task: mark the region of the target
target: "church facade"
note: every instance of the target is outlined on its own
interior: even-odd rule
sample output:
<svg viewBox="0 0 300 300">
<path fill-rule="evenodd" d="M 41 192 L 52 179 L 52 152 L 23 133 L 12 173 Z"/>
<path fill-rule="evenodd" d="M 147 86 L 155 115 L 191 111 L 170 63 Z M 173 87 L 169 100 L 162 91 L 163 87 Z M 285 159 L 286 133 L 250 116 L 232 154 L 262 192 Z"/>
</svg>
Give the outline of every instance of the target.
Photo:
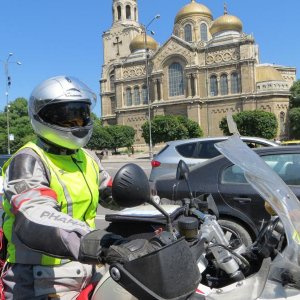
<svg viewBox="0 0 300 300">
<path fill-rule="evenodd" d="M 182 115 L 199 123 L 206 137 L 222 135 L 219 125 L 221 119 L 229 113 L 258 109 L 274 113 L 279 121 L 278 138 L 284 138 L 287 134 L 286 130 L 287 112 L 289 104 L 289 90 L 296 78 L 296 68 L 259 62 L 259 49 L 252 35 L 244 33 L 242 21 L 238 17 L 228 14 L 225 6 L 224 15 L 214 19 L 212 13 L 208 7 L 193 0 L 189 1 L 176 15 L 172 35 L 160 46 L 147 32 L 144 27 L 138 20 L 138 0 L 113 0 L 113 26 L 103 34 L 104 60 L 100 82 L 102 105 L 102 118 L 104 125 L 129 125 L 136 130 L 135 148 L 142 148 L 147 145 L 142 137 L 141 124 L 157 115 Z"/>
</svg>

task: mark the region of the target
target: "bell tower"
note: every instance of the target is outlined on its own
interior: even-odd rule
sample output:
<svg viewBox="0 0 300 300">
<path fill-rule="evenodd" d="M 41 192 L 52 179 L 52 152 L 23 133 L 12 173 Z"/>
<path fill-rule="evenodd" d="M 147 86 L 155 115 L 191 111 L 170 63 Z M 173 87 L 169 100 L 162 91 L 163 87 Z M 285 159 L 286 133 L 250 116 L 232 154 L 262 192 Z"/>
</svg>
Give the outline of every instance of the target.
<svg viewBox="0 0 300 300">
<path fill-rule="evenodd" d="M 106 116 L 104 124 L 116 124 L 116 108 L 121 105 L 119 102 L 122 97 L 122 85 L 117 82 L 122 77 L 121 72 L 122 63 L 127 60 L 131 52 L 129 47 L 130 43 L 136 36 L 142 32 L 142 27 L 138 22 L 138 9 L 137 0 L 112 0 L 112 24 L 111 28 L 102 34 L 103 46 L 103 59 L 102 72 L 100 82 L 100 93 L 102 105 L 102 116 Z"/>
<path fill-rule="evenodd" d="M 121 0 L 113 0 L 113 24 L 121 22 L 123 23 L 126 22 L 126 23 L 133 22 L 138 22 L 138 14 L 137 1 L 135 0 L 125 0 L 127 1 Z"/>
<path fill-rule="evenodd" d="M 126 58 L 130 53 L 129 45 L 131 41 L 136 35 L 142 31 L 141 25 L 138 22 L 138 9 L 137 0 L 113 0 L 112 7 L 112 20 L 113 18 L 112 27 L 108 31 L 104 32 L 102 36 L 103 40 L 104 54 L 104 63 L 105 65 L 113 61 L 117 61 L 123 58 Z"/>
</svg>

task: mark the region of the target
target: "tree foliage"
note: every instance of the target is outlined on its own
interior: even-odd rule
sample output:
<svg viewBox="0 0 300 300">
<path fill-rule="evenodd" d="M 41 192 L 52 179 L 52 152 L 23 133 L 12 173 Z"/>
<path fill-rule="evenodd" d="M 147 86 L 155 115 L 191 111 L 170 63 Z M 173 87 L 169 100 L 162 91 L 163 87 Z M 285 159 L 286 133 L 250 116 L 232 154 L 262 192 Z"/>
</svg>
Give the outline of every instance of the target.
<svg viewBox="0 0 300 300">
<path fill-rule="evenodd" d="M 203 136 L 203 131 L 197 122 L 194 121 L 182 116 L 176 116 L 181 123 L 187 128 L 188 132 L 188 138 L 192 138 L 201 137 Z"/>
<path fill-rule="evenodd" d="M 108 148 L 110 148 L 112 141 L 112 137 L 108 132 L 102 125 L 102 121 L 92 114 L 93 124 L 94 122 L 92 136 L 90 140 L 87 145 L 87 148 L 94 150 L 98 150 Z"/>
<path fill-rule="evenodd" d="M 300 137 L 300 85 L 300 80 L 296 80 L 290 89 L 291 94 L 290 97 L 290 109 L 288 113 L 289 138 L 294 139 L 299 139 Z"/>
<path fill-rule="evenodd" d="M 238 130 L 241 135 L 247 136 L 251 136 L 262 137 L 268 139 L 272 139 L 276 136 L 277 132 L 278 123 L 275 114 L 268 112 L 257 110 L 252 111 L 246 111 L 238 113 L 233 115 L 233 118 L 237 125 Z M 225 135 L 230 135 L 227 123 L 226 116 L 220 121 L 219 127 Z"/>
<path fill-rule="evenodd" d="M 290 89 L 291 94 L 290 97 L 290 108 L 300 107 L 300 80 L 297 80 L 292 86 Z"/>
<path fill-rule="evenodd" d="M 152 141 L 153 145 L 163 142 L 174 140 L 184 139 L 188 138 L 199 137 L 203 135 L 203 133 L 201 129 L 197 123 L 182 116 L 168 115 L 164 116 L 155 116 L 151 122 L 151 131 Z M 142 126 L 142 136 L 149 145 L 149 123 L 147 120 Z"/>
<path fill-rule="evenodd" d="M 116 153 L 118 148 L 125 147 L 130 148 L 134 143 L 135 131 L 132 127 L 125 125 L 110 125 L 112 126 L 107 126 L 105 127 L 106 131 L 110 134 L 111 138 L 110 144 L 108 148 L 113 149 Z"/>
<path fill-rule="evenodd" d="M 297 107 L 290 109 L 289 113 L 290 131 L 290 138 L 295 139 L 300 139 L 300 107 Z"/>
<path fill-rule="evenodd" d="M 18 98 L 9 104 L 9 109 L 8 113 L 9 121 L 9 133 L 14 135 L 14 140 L 10 141 L 10 145 L 11 153 L 13 153 L 30 140 L 34 140 L 36 137 L 32 128 L 28 114 L 28 104 L 26 98 Z M 7 153 L 8 149 L 7 124 L 7 106 L 4 111 L 0 113 L 0 153 Z"/>
</svg>

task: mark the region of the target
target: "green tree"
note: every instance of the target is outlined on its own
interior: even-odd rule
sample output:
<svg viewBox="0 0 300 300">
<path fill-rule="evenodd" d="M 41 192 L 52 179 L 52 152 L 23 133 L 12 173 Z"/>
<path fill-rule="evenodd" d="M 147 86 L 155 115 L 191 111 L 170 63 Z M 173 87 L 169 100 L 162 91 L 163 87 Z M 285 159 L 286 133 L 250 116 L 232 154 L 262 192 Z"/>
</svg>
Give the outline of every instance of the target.
<svg viewBox="0 0 300 300">
<path fill-rule="evenodd" d="M 125 125 L 110 125 L 112 126 L 108 126 L 104 127 L 111 137 L 111 143 L 109 147 L 107 148 L 113 149 L 116 153 L 118 148 L 127 147 L 127 148 L 131 148 L 134 143 L 135 131 L 132 127 Z"/>
<path fill-rule="evenodd" d="M 14 135 L 14 140 L 10 142 L 11 153 L 13 153 L 26 143 L 31 140 L 35 139 L 36 136 L 32 128 L 28 114 L 28 104 L 26 98 L 18 98 L 9 104 L 9 124 L 10 128 L 9 132 Z M 4 112 L 0 113 L 0 149 L 1 153 L 7 153 L 7 147 L 8 149 L 7 140 L 7 108 L 6 106 Z"/>
<path fill-rule="evenodd" d="M 299 139 L 300 137 L 300 107 L 296 107 L 289 110 L 289 125 L 290 125 L 289 129 L 290 133 L 290 138 L 295 139 Z"/>
<path fill-rule="evenodd" d="M 238 113 L 233 115 L 233 118 L 237 125 L 240 134 L 246 136 L 253 136 L 262 137 L 268 139 L 272 139 L 276 136 L 277 132 L 278 123 L 276 117 L 273 113 L 257 110 L 252 111 L 246 111 Z M 226 116 L 220 121 L 219 127 L 225 135 L 230 135 L 227 123 Z"/>
<path fill-rule="evenodd" d="M 187 128 L 188 132 L 188 138 L 193 138 L 202 137 L 203 135 L 203 131 L 199 125 L 198 123 L 183 116 L 177 116 L 178 120 Z"/>
<path fill-rule="evenodd" d="M 87 143 L 87 148 L 94 150 L 98 150 L 102 149 L 109 148 L 112 142 L 112 137 L 106 129 L 102 125 L 102 121 L 99 119 L 93 114 L 92 113 L 92 118 L 94 123 L 92 136 L 88 144 Z"/>
<path fill-rule="evenodd" d="M 158 143 L 165 142 L 173 140 L 185 139 L 190 137 L 189 134 L 189 130 L 190 129 L 192 135 L 197 134 L 197 130 L 193 129 L 194 124 L 184 119 L 184 122 L 181 117 L 173 115 L 167 115 L 165 116 L 155 116 L 151 122 L 151 129 L 152 141 L 153 145 Z M 142 136 L 149 145 L 149 123 L 147 120 L 142 126 Z M 185 124 L 189 124 L 189 129 L 186 127 Z"/>
<path fill-rule="evenodd" d="M 290 108 L 300 107 L 300 80 L 297 80 L 292 86 L 290 89 L 291 94 L 290 97 Z"/>
</svg>

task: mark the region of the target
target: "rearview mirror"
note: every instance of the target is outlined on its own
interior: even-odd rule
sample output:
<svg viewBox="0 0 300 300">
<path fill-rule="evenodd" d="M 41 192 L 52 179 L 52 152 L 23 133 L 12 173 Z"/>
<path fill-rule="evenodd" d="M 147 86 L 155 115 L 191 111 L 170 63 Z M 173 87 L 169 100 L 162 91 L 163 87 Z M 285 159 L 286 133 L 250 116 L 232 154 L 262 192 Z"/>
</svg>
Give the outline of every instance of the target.
<svg viewBox="0 0 300 300">
<path fill-rule="evenodd" d="M 187 164 L 182 160 L 180 160 L 177 167 L 176 175 L 176 179 L 179 180 L 187 179 L 189 174 L 189 168 Z"/>
<path fill-rule="evenodd" d="M 121 207 L 134 207 L 145 203 L 150 201 L 150 188 L 148 178 L 144 171 L 136 164 L 131 163 L 123 166 L 117 173 L 114 178 L 112 186 L 112 196 L 115 202 Z"/>
</svg>

